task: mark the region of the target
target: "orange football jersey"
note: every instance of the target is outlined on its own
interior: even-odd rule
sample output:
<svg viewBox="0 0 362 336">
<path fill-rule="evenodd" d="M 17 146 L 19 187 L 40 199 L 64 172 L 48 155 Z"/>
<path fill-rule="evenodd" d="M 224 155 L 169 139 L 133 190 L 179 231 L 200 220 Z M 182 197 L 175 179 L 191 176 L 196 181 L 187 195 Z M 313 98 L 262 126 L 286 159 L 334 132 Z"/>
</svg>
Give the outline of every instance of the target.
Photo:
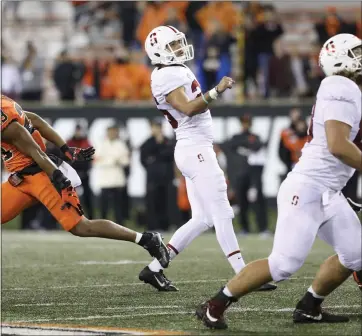
<svg viewBox="0 0 362 336">
<path fill-rule="evenodd" d="M 13 122 L 17 122 L 25 128 L 31 135 L 35 141 L 40 147 L 44 152 L 46 148 L 41 135 L 37 130 L 33 128 L 29 120 L 19 104 L 18 105 L 15 101 L 3 95 L 1 97 L 1 131 L 3 132 L 9 124 Z M 2 158 L 4 162 L 5 166 L 8 171 L 13 172 L 19 171 L 30 165 L 34 163 L 33 159 L 21 153 L 16 147 L 1 140 L 1 150 Z"/>
</svg>

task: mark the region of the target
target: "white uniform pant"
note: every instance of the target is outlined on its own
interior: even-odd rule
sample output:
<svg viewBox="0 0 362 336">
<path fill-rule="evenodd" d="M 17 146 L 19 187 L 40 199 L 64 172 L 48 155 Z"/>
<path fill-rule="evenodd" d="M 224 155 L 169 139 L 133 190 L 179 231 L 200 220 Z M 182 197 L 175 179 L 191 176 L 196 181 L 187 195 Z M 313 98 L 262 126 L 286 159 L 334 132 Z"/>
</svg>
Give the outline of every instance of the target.
<svg viewBox="0 0 362 336">
<path fill-rule="evenodd" d="M 177 166 L 184 176 L 186 180 L 187 192 L 192 211 L 192 218 L 197 219 L 201 222 L 205 223 L 208 227 L 212 227 L 215 220 L 228 218 L 229 219 L 233 218 L 234 214 L 227 197 L 227 186 L 224 174 L 218 163 L 213 147 L 209 146 L 188 146 L 186 147 L 176 146 L 175 151 L 175 161 Z"/>
<path fill-rule="evenodd" d="M 326 190 L 303 175 L 291 173 L 282 184 L 279 191 L 277 200 L 278 206 L 278 217 L 272 253 L 269 257 L 269 266 L 273 280 L 278 281 L 286 279 L 301 267 L 310 251 L 317 235 L 334 248 L 342 265 L 348 269 L 357 271 L 362 269 L 361 257 L 362 251 L 361 245 L 362 227 L 358 216 L 352 209 L 341 192 Z"/>
</svg>

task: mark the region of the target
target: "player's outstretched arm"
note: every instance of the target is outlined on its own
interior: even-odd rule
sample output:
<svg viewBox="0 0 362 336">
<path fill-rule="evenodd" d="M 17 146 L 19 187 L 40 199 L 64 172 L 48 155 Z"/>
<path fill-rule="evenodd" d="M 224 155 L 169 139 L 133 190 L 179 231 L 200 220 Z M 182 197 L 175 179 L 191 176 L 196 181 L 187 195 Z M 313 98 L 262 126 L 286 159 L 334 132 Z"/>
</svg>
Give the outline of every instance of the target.
<svg viewBox="0 0 362 336">
<path fill-rule="evenodd" d="M 27 156 L 31 157 L 47 175 L 51 177 L 53 175 L 54 171 L 58 169 L 56 165 L 52 162 L 33 139 L 28 131 L 22 126 L 17 122 L 13 122 L 5 128 L 2 132 L 2 140 L 8 143 L 13 145 L 22 153 Z"/>
<path fill-rule="evenodd" d="M 348 124 L 335 120 L 327 120 L 325 123 L 325 128 L 328 146 L 330 153 L 339 159 L 344 163 L 349 166 L 361 172 L 362 172 L 362 153 L 356 145 L 351 141 L 349 139 L 351 128 Z"/>
<path fill-rule="evenodd" d="M 231 89 L 235 82 L 232 78 L 228 77 L 224 77 L 217 86 L 209 91 L 205 94 L 200 96 L 193 100 L 189 100 L 185 92 L 184 87 L 179 87 L 167 95 L 166 101 L 173 107 L 177 110 L 180 111 L 190 117 L 205 112 L 208 106 L 212 101 L 217 99 L 219 94 L 223 93 L 227 89 Z"/>
<path fill-rule="evenodd" d="M 46 122 L 46 121 L 36 114 L 31 112 L 25 112 L 27 117 L 29 118 L 33 126 L 41 133 L 42 137 L 59 147 L 66 157 L 70 162 L 79 161 L 88 161 L 92 160 L 95 152 L 95 148 L 91 147 L 85 149 L 75 148 L 70 148 L 66 143 L 64 139 L 55 131 L 53 127 Z"/>
</svg>

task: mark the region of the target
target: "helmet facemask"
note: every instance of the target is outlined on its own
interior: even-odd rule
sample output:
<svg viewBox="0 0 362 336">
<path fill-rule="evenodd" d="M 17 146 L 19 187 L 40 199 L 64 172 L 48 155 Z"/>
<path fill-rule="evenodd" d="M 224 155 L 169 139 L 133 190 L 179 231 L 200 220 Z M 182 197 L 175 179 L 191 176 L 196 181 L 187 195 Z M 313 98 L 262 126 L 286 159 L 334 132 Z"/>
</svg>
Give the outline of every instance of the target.
<svg viewBox="0 0 362 336">
<path fill-rule="evenodd" d="M 175 39 L 165 44 L 163 48 L 164 52 L 162 56 L 163 56 L 163 64 L 167 65 L 176 64 L 181 64 L 194 58 L 194 50 L 192 45 L 187 43 L 186 37 L 182 32 L 178 32 Z"/>
</svg>

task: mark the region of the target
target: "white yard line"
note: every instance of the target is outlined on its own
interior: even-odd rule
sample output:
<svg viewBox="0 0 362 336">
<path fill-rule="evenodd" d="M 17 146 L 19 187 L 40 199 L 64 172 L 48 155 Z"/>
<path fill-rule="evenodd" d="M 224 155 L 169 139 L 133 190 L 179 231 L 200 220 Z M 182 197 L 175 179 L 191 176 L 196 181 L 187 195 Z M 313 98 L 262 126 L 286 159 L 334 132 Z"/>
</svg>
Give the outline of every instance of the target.
<svg viewBox="0 0 362 336">
<path fill-rule="evenodd" d="M 89 304 L 81 303 L 56 303 L 52 302 L 54 303 L 38 303 L 20 304 L 15 304 L 12 306 L 17 307 L 25 307 L 42 306 L 84 306 Z"/>
<path fill-rule="evenodd" d="M 112 287 L 133 286 L 137 286 L 146 285 L 142 282 L 134 282 L 130 283 L 126 283 L 106 284 L 80 285 L 58 286 L 52 286 L 44 288 L 21 287 L 9 288 L 2 288 L 3 291 L 20 291 L 37 290 L 58 289 L 81 288 L 87 288 L 108 287 Z M 202 279 L 200 280 L 191 280 L 175 281 L 174 284 L 182 284 L 201 283 L 224 282 L 230 281 L 227 279 Z M 315 277 L 293 277 L 285 281 L 296 280 L 311 280 Z"/>
<path fill-rule="evenodd" d="M 107 319 L 115 318 L 120 319 L 124 319 L 138 317 L 152 316 L 175 315 L 189 315 L 194 314 L 194 310 L 187 311 L 183 310 L 179 311 L 160 312 L 146 313 L 129 314 L 105 315 L 98 315 L 79 317 L 70 317 L 50 319 L 20 320 L 22 321 L 11 321 L 11 323 L 32 323 L 39 322 L 62 321 L 69 321 Z M 294 311 L 295 307 L 281 308 L 268 309 L 252 308 L 241 308 L 235 307 L 230 309 L 230 312 L 268 312 L 279 313 L 290 312 Z M 359 305 L 338 305 L 334 306 L 330 306 L 324 307 L 327 309 L 339 309 L 358 308 L 362 307 Z M 165 308 L 171 306 L 163 306 L 162 310 L 163 309 L 175 309 L 173 308 Z M 144 309 L 152 309 L 152 307 L 145 306 Z"/>
</svg>

